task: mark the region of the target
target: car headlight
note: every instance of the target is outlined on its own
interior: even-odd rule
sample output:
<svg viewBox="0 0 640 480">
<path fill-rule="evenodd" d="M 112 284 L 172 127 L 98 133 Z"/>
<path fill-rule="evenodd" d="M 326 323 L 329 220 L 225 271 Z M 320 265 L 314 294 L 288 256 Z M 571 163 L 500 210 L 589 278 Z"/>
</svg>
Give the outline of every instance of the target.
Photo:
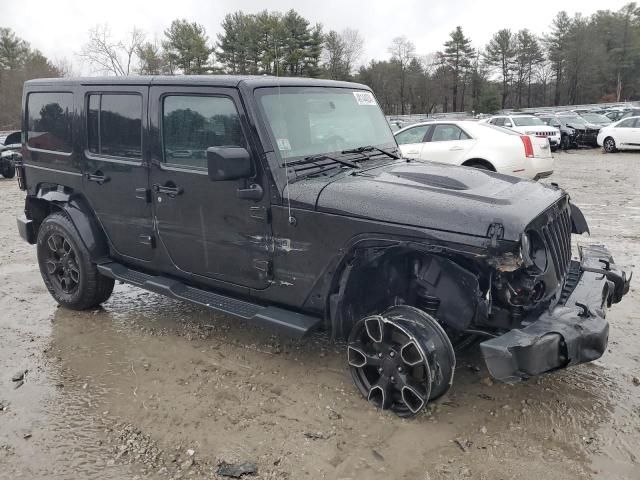
<svg viewBox="0 0 640 480">
<path fill-rule="evenodd" d="M 546 270 L 548 262 L 547 248 L 540 234 L 532 230 L 522 234 L 521 239 L 521 256 L 526 267 L 534 267 L 543 273 Z"/>
</svg>

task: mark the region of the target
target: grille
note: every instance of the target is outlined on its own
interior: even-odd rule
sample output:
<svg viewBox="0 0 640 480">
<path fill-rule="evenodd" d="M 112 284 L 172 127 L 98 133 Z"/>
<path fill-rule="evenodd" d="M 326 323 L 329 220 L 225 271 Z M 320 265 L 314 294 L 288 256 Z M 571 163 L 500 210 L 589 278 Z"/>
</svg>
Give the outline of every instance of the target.
<svg viewBox="0 0 640 480">
<path fill-rule="evenodd" d="M 542 227 L 542 233 L 551 257 L 556 274 L 559 279 L 564 280 L 569 270 L 571 259 L 571 222 L 569 210 L 566 206 L 556 214 L 546 225 Z"/>
</svg>

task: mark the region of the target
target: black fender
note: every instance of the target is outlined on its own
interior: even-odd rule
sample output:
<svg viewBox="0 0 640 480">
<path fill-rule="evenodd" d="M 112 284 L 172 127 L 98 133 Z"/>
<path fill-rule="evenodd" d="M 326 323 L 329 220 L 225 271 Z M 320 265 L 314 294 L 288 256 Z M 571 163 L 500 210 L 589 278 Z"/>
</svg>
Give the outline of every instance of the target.
<svg viewBox="0 0 640 480">
<path fill-rule="evenodd" d="M 586 220 L 583 213 L 577 206 L 570 202 L 569 201 L 571 217 L 572 225 L 572 233 L 579 234 L 587 233 L 590 234 L 590 231 Z"/>
<path fill-rule="evenodd" d="M 105 234 L 87 202 L 82 196 L 73 193 L 66 190 L 47 190 L 41 189 L 32 201 L 45 202 L 51 205 L 53 210 L 63 211 L 70 219 L 74 225 L 83 243 L 90 255 L 92 262 L 109 256 L 109 247 Z"/>
</svg>

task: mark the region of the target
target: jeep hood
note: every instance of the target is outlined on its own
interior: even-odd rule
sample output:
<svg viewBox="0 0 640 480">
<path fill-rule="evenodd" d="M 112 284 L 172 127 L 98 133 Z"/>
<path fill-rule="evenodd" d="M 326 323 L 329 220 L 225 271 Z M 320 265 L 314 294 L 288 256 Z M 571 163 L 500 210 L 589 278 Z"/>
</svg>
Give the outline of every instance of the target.
<svg viewBox="0 0 640 480">
<path fill-rule="evenodd" d="M 505 175 L 473 168 L 452 166 L 428 162 L 408 163 L 403 160 L 392 164 L 365 170 L 355 171 L 332 182 L 322 189 L 317 200 L 316 209 L 323 212 L 360 217 L 380 221 L 485 237 L 491 223 L 501 223 L 504 228 L 504 240 L 517 241 L 529 222 L 565 195 L 563 191 L 554 187 Z"/>
</svg>

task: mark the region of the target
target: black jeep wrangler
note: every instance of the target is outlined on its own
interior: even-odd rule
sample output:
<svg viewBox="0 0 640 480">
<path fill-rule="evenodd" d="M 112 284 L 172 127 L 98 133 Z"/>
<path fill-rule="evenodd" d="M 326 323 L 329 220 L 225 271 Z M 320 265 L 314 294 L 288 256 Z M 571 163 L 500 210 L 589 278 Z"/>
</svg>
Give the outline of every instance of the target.
<svg viewBox="0 0 640 480">
<path fill-rule="evenodd" d="M 17 221 L 21 236 L 36 247 L 43 280 L 57 302 L 71 309 L 92 309 L 109 298 L 116 280 L 300 336 L 320 326 L 348 342 L 346 359 L 356 385 L 368 401 L 409 417 L 446 392 L 454 379 L 455 349 L 481 338 L 480 346 L 490 373 L 497 379 L 510 382 L 599 358 L 605 350 L 609 332 L 604 310 L 629 290 L 629 276 L 617 267 L 605 247 L 583 247 L 573 259 L 571 235 L 589 232 L 583 215 L 562 189 L 477 169 L 403 159 L 389 127 L 370 89 L 358 84 L 296 78 L 213 76 L 36 80 L 25 83 L 23 99 L 23 162 L 17 167 L 26 195 L 25 215 Z"/>
</svg>

